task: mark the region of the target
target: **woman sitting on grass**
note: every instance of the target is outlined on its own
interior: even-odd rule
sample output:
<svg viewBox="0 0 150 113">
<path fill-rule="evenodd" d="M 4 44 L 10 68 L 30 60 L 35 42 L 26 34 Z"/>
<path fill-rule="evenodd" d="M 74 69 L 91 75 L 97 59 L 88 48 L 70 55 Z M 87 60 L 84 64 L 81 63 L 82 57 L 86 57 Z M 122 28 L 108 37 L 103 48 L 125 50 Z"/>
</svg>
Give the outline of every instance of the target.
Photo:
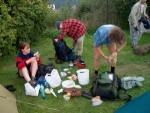
<svg viewBox="0 0 150 113">
<path fill-rule="evenodd" d="M 100 27 L 99 27 L 97 31 L 95 32 L 94 37 L 94 67 L 95 71 L 94 76 L 94 82 L 98 76 L 98 72 L 100 64 L 100 59 L 103 58 L 104 58 L 106 62 L 110 63 L 111 67 L 111 73 L 115 73 L 115 70 L 117 58 L 117 52 L 119 52 L 125 47 L 126 43 L 126 39 L 125 34 L 122 29 L 114 25 L 104 25 Z M 100 100 L 100 96 L 98 96 L 92 99 L 92 101 L 94 106 L 99 105 L 102 103 L 102 100 Z M 110 53 L 110 56 L 106 56 L 102 50 L 102 48 L 105 44 L 107 46 Z"/>
<path fill-rule="evenodd" d="M 30 45 L 28 43 L 24 42 L 20 45 L 20 51 L 18 55 L 17 56 L 16 61 L 16 65 L 19 71 L 19 75 L 25 78 L 25 80 L 31 84 L 33 87 L 35 84 L 35 78 L 38 67 L 38 65 L 42 64 L 41 63 L 40 54 L 34 54 L 34 52 L 30 51 Z"/>
</svg>

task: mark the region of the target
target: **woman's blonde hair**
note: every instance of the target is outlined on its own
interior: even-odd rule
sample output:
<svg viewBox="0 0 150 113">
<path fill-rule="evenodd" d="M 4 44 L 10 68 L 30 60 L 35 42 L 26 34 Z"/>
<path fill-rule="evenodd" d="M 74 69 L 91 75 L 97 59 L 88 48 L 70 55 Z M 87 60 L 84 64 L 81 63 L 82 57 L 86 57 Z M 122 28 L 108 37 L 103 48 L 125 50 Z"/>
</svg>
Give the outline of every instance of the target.
<svg viewBox="0 0 150 113">
<path fill-rule="evenodd" d="M 109 38 L 115 42 L 121 45 L 125 43 L 126 41 L 126 37 L 124 32 L 121 28 L 117 27 L 115 27 L 110 31 L 109 36 Z"/>
</svg>

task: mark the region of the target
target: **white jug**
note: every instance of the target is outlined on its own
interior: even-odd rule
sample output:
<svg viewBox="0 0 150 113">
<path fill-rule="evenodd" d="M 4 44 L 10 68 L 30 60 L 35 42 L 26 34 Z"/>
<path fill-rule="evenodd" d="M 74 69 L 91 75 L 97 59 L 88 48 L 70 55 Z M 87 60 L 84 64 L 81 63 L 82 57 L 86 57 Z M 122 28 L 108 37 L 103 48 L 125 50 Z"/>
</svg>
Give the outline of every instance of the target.
<svg viewBox="0 0 150 113">
<path fill-rule="evenodd" d="M 87 85 L 89 82 L 89 70 L 87 69 L 81 69 L 77 71 L 77 75 L 78 79 L 80 85 Z"/>
<path fill-rule="evenodd" d="M 46 74 L 45 78 L 46 80 L 49 84 L 51 88 L 55 88 L 59 86 L 61 83 L 61 79 L 57 70 L 58 69 L 53 69 L 51 73 L 52 74 Z"/>
</svg>

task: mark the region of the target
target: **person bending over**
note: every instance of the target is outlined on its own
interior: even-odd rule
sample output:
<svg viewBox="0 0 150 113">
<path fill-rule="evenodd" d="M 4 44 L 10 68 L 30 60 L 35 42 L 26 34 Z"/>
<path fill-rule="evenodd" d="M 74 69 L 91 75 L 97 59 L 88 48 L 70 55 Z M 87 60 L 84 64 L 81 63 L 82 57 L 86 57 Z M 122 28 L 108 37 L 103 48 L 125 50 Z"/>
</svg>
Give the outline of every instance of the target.
<svg viewBox="0 0 150 113">
<path fill-rule="evenodd" d="M 76 59 L 79 60 L 81 60 L 81 58 L 83 50 L 83 44 L 86 31 L 86 28 L 84 24 L 80 21 L 76 19 L 69 19 L 62 21 L 58 21 L 56 22 L 56 26 L 58 30 L 61 30 L 61 34 L 55 39 L 56 43 L 57 41 L 61 41 L 65 36 L 68 36 L 72 38 L 74 42 L 73 43 L 73 48 L 76 55 Z"/>
<path fill-rule="evenodd" d="M 117 60 L 117 53 L 119 52 L 125 47 L 126 43 L 126 39 L 125 34 L 122 29 L 114 25 L 102 25 L 102 26 L 98 28 L 94 35 L 94 67 L 95 71 L 94 76 L 94 82 L 98 76 L 98 72 L 100 64 L 100 61 L 103 57 L 105 61 L 110 63 L 111 65 L 111 73 L 115 73 L 115 69 Z M 93 98 L 92 99 L 93 106 L 96 106 L 102 104 L 103 101 L 101 100 L 100 96 L 97 96 Z M 110 56 L 108 56 L 103 52 L 102 48 L 105 44 L 107 46 L 110 53 Z"/>
</svg>

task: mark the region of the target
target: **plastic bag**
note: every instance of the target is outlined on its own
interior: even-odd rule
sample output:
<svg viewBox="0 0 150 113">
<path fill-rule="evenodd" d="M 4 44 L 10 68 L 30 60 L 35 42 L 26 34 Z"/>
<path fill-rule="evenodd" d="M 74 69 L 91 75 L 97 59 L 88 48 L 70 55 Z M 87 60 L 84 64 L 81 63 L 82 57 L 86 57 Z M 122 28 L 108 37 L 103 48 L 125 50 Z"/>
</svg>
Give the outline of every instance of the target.
<svg viewBox="0 0 150 113">
<path fill-rule="evenodd" d="M 25 87 L 25 91 L 26 95 L 34 96 L 38 96 L 40 87 L 40 85 L 37 85 L 34 89 L 29 83 L 25 83 L 24 85 Z"/>
</svg>

